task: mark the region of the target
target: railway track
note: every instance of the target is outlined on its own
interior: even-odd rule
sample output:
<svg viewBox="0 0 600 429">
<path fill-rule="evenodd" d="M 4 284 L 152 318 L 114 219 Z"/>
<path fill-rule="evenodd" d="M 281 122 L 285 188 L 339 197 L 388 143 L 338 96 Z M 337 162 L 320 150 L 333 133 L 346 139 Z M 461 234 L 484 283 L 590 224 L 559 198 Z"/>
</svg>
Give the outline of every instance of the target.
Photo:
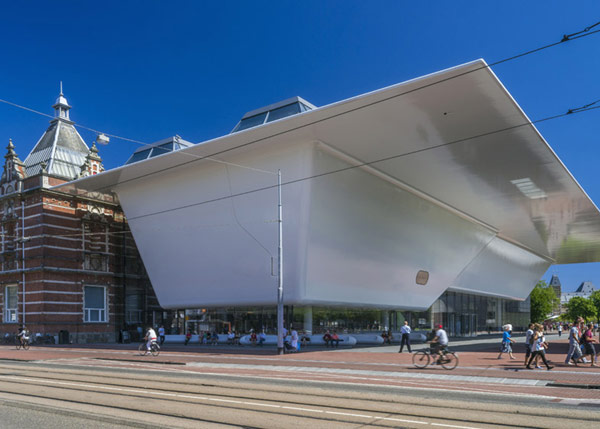
<svg viewBox="0 0 600 429">
<path fill-rule="evenodd" d="M 123 426 L 168 427 L 219 427 L 272 428 L 290 427 L 325 428 L 365 427 L 456 428 L 461 429 L 515 427 L 566 428 L 597 422 L 599 415 L 596 411 L 557 409 L 535 406 L 535 402 L 511 407 L 486 401 L 444 400 L 412 395 L 370 386 L 340 385 L 336 387 L 308 385 L 282 380 L 237 380 L 202 374 L 168 374 L 136 369 L 119 370 L 82 367 L 63 368 L 49 367 L 40 364 L 4 362 L 0 366 L 0 400 L 8 405 L 15 403 L 44 408 L 50 412 L 81 413 L 97 420 L 108 419 Z"/>
</svg>

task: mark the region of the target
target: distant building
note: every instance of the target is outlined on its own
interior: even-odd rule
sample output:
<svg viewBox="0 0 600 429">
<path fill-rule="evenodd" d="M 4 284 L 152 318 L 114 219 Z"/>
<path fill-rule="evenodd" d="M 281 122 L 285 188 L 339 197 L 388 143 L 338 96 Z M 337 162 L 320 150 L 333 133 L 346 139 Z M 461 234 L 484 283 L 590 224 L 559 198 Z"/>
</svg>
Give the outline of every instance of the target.
<svg viewBox="0 0 600 429">
<path fill-rule="evenodd" d="M 136 326 L 160 321 L 163 313 L 157 302 L 123 213 L 113 195 L 101 192 L 81 197 L 58 192 L 50 187 L 102 172 L 104 168 L 95 143 L 89 148 L 77 131 L 69 116 L 70 106 L 61 91 L 53 107 L 56 113 L 49 126 L 25 160 L 19 159 L 12 141 L 8 143 L 3 172 L 0 182 L 0 225 L 2 236 L 0 244 L 0 305 L 2 309 L 0 333 L 15 333 L 21 324 L 26 324 L 30 332 L 58 336 L 60 340 L 79 343 L 116 341 L 121 330 L 130 329 L 137 333 Z"/>
<path fill-rule="evenodd" d="M 565 309 L 566 304 L 574 297 L 589 298 L 595 290 L 593 283 L 589 281 L 583 281 L 580 285 L 575 292 L 567 293 L 561 293 L 561 308 Z"/>
<path fill-rule="evenodd" d="M 561 283 L 559 278 L 558 275 L 553 275 L 550 281 L 549 286 L 550 287 L 554 290 L 556 297 L 560 299 L 558 301 L 555 305 L 553 309 L 553 315 L 556 315 L 561 314 L 561 302 L 560 298 L 562 297 Z"/>
</svg>

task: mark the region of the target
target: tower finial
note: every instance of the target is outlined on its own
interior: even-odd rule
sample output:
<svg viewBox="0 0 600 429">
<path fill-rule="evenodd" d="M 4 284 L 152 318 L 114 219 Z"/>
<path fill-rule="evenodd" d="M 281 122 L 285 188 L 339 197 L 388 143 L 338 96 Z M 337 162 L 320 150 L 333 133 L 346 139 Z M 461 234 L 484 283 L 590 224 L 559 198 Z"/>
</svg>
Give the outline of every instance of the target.
<svg viewBox="0 0 600 429">
<path fill-rule="evenodd" d="M 60 95 L 63 95 L 63 84 L 61 80 L 60 83 Z"/>
</svg>

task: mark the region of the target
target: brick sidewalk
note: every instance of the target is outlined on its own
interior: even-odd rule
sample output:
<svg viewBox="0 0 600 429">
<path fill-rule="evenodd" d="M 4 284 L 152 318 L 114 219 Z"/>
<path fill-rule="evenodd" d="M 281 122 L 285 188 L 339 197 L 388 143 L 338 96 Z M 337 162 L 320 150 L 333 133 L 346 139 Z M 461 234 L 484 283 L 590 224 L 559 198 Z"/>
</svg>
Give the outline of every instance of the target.
<svg viewBox="0 0 600 429">
<path fill-rule="evenodd" d="M 249 375 L 276 378 L 294 378 L 306 380 L 339 381 L 397 386 L 412 386 L 422 388 L 441 388 L 465 391 L 481 391 L 496 393 L 591 400 L 600 403 L 600 368 L 593 368 L 588 365 L 568 366 L 563 363 L 566 355 L 568 345 L 565 339 L 552 341 L 547 356 L 556 367 L 552 370 L 526 370 L 523 364 L 523 344 L 515 345 L 515 360 L 510 360 L 505 353 L 501 360 L 497 359 L 499 343 L 475 341 L 452 348 L 458 352 L 460 363 L 454 371 L 448 371 L 435 366 L 417 371 L 412 364 L 412 355 L 407 353 L 397 354 L 398 346 L 391 346 L 378 348 L 337 350 L 308 348 L 306 352 L 277 356 L 273 347 L 203 346 L 164 345 L 159 357 L 138 356 L 137 344 L 123 345 L 106 345 L 32 346 L 29 351 L 17 350 L 12 346 L 0 346 L 0 360 L 57 361 L 66 364 L 113 367 L 126 367 L 134 365 L 138 368 L 148 368 L 173 371 L 181 370 L 213 374 Z M 583 387 L 587 388 L 569 388 L 564 386 Z"/>
</svg>

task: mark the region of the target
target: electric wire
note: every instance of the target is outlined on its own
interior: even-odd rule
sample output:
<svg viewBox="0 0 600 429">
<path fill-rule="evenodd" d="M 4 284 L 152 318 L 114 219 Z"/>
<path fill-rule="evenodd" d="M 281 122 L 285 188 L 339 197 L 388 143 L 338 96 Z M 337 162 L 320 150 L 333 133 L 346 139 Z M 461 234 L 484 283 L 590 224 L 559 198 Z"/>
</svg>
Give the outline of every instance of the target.
<svg viewBox="0 0 600 429">
<path fill-rule="evenodd" d="M 224 164 L 255 171 L 274 175 L 278 173 L 253 167 L 246 166 L 217 159 L 210 156 L 205 156 L 197 155 L 185 152 L 181 152 L 187 156 L 197 157 Z M 97 134 L 103 134 L 107 136 L 131 142 L 149 147 L 153 147 L 153 144 L 145 143 L 141 141 L 119 136 L 114 134 L 104 132 L 75 123 L 74 122 L 73 126 L 93 132 Z M 57 119 L 53 116 L 9 101 L 0 98 L 0 102 L 44 116 L 53 119 Z"/>
<path fill-rule="evenodd" d="M 517 129 L 523 127 L 558 119 L 570 115 L 600 109 L 600 106 L 595 106 L 600 100 L 596 101 L 577 108 L 569 109 L 567 112 L 547 117 L 533 121 L 529 121 L 519 124 L 501 129 L 475 135 L 415 150 L 349 166 L 305 177 L 292 180 L 282 183 L 282 186 L 291 185 L 297 183 L 347 171 L 420 153 L 492 135 Z M 138 216 L 128 217 L 128 221 L 149 217 L 194 207 L 247 195 L 277 188 L 277 184 L 266 186 L 234 194 L 230 191 L 230 195 L 228 195 L 181 206 L 144 214 Z M 40 234 L 39 237 L 81 237 L 82 233 L 76 233 L 63 235 L 49 234 Z M 86 235 L 99 234 L 104 235 L 113 233 L 101 232 L 96 233 L 86 233 Z M 123 231 L 115 232 L 116 235 L 122 233 L 131 234 L 131 231 Z M 274 220 L 264 220 L 258 223 L 270 223 L 275 222 Z M 218 226 L 233 226 L 233 224 L 221 224 Z M 208 225 L 203 227 L 211 228 L 215 227 L 215 225 Z M 10 235 L 2 235 L 5 237 L 15 237 Z M 236 216 L 237 225 L 241 226 Z M 257 243 L 264 248 L 260 242 Z M 27 237 L 28 241 L 32 237 Z M 271 254 L 266 248 L 267 253 Z"/>
<path fill-rule="evenodd" d="M 600 101 L 600 99 L 578 108 L 570 109 L 565 113 L 509 127 L 502 129 L 428 147 L 409 152 L 351 166 L 283 183 L 282 187 L 295 183 L 366 166 L 458 143 L 518 128 L 559 118 L 571 114 L 583 112 L 599 108 L 592 106 Z M 386 101 L 390 99 L 403 96 L 465 75 L 538 52 L 558 45 L 565 42 L 596 34 L 599 30 L 589 31 L 599 25 L 600 21 L 580 31 L 565 36 L 559 41 L 531 50 L 437 81 L 391 96 L 340 114 L 344 114 Z M 201 160 L 211 160 L 225 164 L 273 174 L 273 172 L 240 165 L 216 159 L 214 157 L 273 137 L 329 119 L 338 115 L 330 117 L 259 139 L 255 140 L 205 156 L 185 153 L 187 155 L 192 155 L 196 159 L 120 182 L 125 183 L 189 164 Z M 183 206 L 132 217 L 128 220 L 137 219 L 223 200 L 275 188 L 278 185 L 271 185 L 252 190 L 190 204 Z M 0 99 L 1 102 L 47 117 L 54 118 L 52 116 L 6 100 Z M 142 142 L 107 133 L 103 134 L 119 139 L 129 141 L 145 145 L 149 144 Z M 77 124 L 75 126 L 98 133 L 102 132 L 97 130 Z M 114 184 L 104 186 L 89 192 L 99 191 L 111 188 Z"/>
<path fill-rule="evenodd" d="M 593 110 L 600 109 L 600 105 L 595 107 L 589 107 L 583 110 L 570 111 L 533 121 L 529 121 L 516 125 L 501 129 L 459 139 L 450 142 L 446 142 L 424 148 L 418 149 L 412 151 L 394 155 L 379 159 L 345 167 L 334 170 L 284 182 L 281 186 L 285 186 L 342 172 L 400 158 L 468 141 L 492 135 L 517 129 L 523 127 L 541 123 L 561 118 L 569 115 Z M 277 188 L 278 184 L 274 184 L 230 195 L 224 196 L 176 207 L 136 216 L 128 217 L 128 221 L 134 220 L 198 206 L 225 200 L 267 190 L 271 190 Z"/>
<path fill-rule="evenodd" d="M 589 36 L 600 32 L 600 30 L 589 31 L 593 28 L 600 25 L 600 21 L 589 26 L 578 32 L 568 35 L 564 35 L 560 41 L 552 43 L 485 65 L 481 67 L 458 74 L 405 92 L 398 95 L 400 96 L 412 93 L 416 91 L 436 85 L 471 73 L 520 58 L 561 44 L 569 41 Z M 151 144 L 109 133 L 102 132 L 98 130 L 78 124 L 74 124 L 74 126 L 118 139 L 127 141 L 147 146 L 151 146 Z M 0 102 L 38 114 L 47 117 L 54 118 L 52 116 L 24 106 L 2 99 L 0 99 Z M 227 164 L 225 160 L 212 159 L 216 154 L 206 156 L 191 154 L 187 152 L 182 152 L 186 155 L 196 157 L 198 161 L 206 159 Z M 263 170 L 231 163 L 230 165 L 242 168 L 248 168 L 271 174 L 277 174 L 274 172 Z M 248 145 L 244 144 L 230 149 L 226 152 Z M 154 174 L 167 170 L 163 169 L 153 173 Z M 167 169 L 174 168 L 178 166 L 167 168 Z M 378 102 L 386 101 L 385 99 Z M 179 164 L 179 166 L 186 164 Z"/>
<path fill-rule="evenodd" d="M 400 97 L 467 75 L 481 70 L 488 69 L 493 66 L 520 58 L 558 45 L 565 42 L 561 41 L 553 43 L 528 51 L 476 68 L 427 84 L 399 93 L 350 110 L 302 125 L 261 138 L 257 139 L 219 151 L 207 156 L 199 156 L 195 159 L 172 166 L 160 169 L 128 179 L 120 181 L 119 184 L 123 184 L 142 179 L 176 168 L 188 165 L 192 163 L 220 155 L 264 141 L 291 132 L 304 128 L 309 127 L 324 121 L 352 112 L 359 110 L 396 98 Z M 117 184 L 114 183 L 89 190 L 89 192 L 100 192 L 111 188 Z M 600 32 L 600 29 L 577 36 L 576 38 L 586 37 Z M 591 28 L 600 24 L 599 22 L 587 28 Z M 575 34 L 579 34 L 587 30 L 583 30 Z M 572 38 L 567 40 L 574 40 Z"/>
</svg>

